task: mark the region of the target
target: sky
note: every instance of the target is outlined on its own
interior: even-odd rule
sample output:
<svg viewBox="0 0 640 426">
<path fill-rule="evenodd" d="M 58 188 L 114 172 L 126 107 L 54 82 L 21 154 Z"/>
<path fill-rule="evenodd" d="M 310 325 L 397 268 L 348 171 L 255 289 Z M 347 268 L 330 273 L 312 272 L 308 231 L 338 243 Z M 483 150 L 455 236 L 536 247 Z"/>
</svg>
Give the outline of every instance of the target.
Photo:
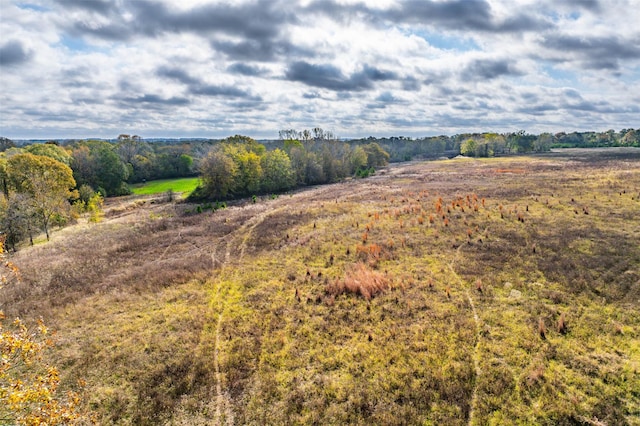
<svg viewBox="0 0 640 426">
<path fill-rule="evenodd" d="M 0 0 L 0 136 L 19 139 L 115 137 L 122 133 L 151 137 L 196 137 L 219 138 L 241 133 L 258 139 L 277 139 L 279 130 L 320 127 L 342 138 L 405 136 L 416 137 L 490 131 L 503 133 L 524 130 L 530 133 L 640 128 L 640 0 L 421 0 L 417 1 L 291 0 L 215 1 L 207 0 Z"/>
</svg>

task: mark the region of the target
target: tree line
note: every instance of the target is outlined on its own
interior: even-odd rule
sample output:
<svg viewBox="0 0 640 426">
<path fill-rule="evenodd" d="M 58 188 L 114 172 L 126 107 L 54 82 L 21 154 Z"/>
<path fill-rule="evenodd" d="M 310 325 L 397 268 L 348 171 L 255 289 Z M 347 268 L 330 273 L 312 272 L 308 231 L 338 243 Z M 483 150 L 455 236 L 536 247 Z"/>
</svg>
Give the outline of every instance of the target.
<svg viewBox="0 0 640 426">
<path fill-rule="evenodd" d="M 219 144 L 215 145 L 199 163 L 198 168 L 202 184 L 191 194 L 191 199 L 224 199 L 259 194 L 280 192 L 299 186 L 337 182 L 349 176 L 364 177 L 374 172 L 375 168 L 387 165 L 390 156 L 376 143 L 371 143 L 355 146 L 337 140 L 331 134 L 316 130 L 315 137 L 297 139 L 297 133 L 288 133 L 282 141 L 281 145 L 270 149 L 249 137 L 238 135 L 224 139 Z"/>
<path fill-rule="evenodd" d="M 445 156 L 451 157 L 459 154 L 476 157 L 487 157 L 548 151 L 553 148 L 568 148 L 577 147 L 581 148 L 626 146 L 631 147 L 640 147 L 640 129 L 623 129 L 618 132 L 614 130 L 608 130 L 604 132 L 569 132 L 532 134 L 522 131 L 503 133 L 486 132 L 482 133 L 466 133 L 450 136 L 444 135 L 420 138 L 411 138 L 402 136 L 383 138 L 376 138 L 372 137 L 348 141 L 352 144 L 375 142 L 390 154 L 390 162 L 397 162 L 408 161 L 415 159 L 437 158 Z"/>
<path fill-rule="evenodd" d="M 9 139 L 0 136 L 0 233 L 6 240 L 7 247 L 13 249 L 20 242 L 42 232 L 48 237 L 51 227 L 64 225 L 84 212 L 90 212 L 92 220 L 98 220 L 103 197 L 130 194 L 130 184 L 156 179 L 200 176 L 200 185 L 190 198 L 194 200 L 219 200 L 285 191 L 294 187 L 337 182 L 350 176 L 365 177 L 387 163 L 424 158 L 452 157 L 459 154 L 478 157 L 487 157 L 530 152 L 543 152 L 556 147 L 591 147 L 624 146 L 640 147 L 640 130 L 624 129 L 619 131 L 528 134 L 523 131 L 508 133 L 476 133 L 420 138 L 395 137 L 340 140 L 331 132 L 318 127 L 299 131 L 292 129 L 280 130 L 278 140 L 259 143 L 250 137 L 238 135 L 221 140 L 199 140 L 174 142 L 149 142 L 136 135 L 121 134 L 114 141 L 90 140 L 39 143 L 18 147 Z"/>
<path fill-rule="evenodd" d="M 5 240 L 7 248 L 15 250 L 17 243 L 28 239 L 33 245 L 33 237 L 42 231 L 49 240 L 51 227 L 64 225 L 74 220 L 82 213 L 90 213 L 89 220 L 99 221 L 103 197 L 130 194 L 129 184 L 150 179 L 195 176 L 192 157 L 188 154 L 194 146 L 151 145 L 136 136 L 120 135 L 115 143 L 99 140 L 73 141 L 62 146 L 55 142 L 17 147 L 8 138 L 0 138 L 0 234 Z"/>
<path fill-rule="evenodd" d="M 251 195 L 281 192 L 297 186 L 335 182 L 352 175 L 367 176 L 377 167 L 387 164 L 389 157 L 376 143 L 370 143 L 355 147 L 335 139 L 328 133 L 316 131 L 316 138 L 299 140 L 291 139 L 266 146 L 249 137 L 237 135 L 218 141 L 195 141 L 176 143 L 150 143 L 137 136 L 122 134 L 113 142 L 98 140 L 71 141 L 62 145 L 54 142 L 17 147 L 11 140 L 0 138 L 0 232 L 6 240 L 7 247 L 14 250 L 20 241 L 29 240 L 33 245 L 33 237 L 42 231 L 49 240 L 50 228 L 67 224 L 87 211 L 91 220 L 99 220 L 103 197 L 131 194 L 129 184 L 155 179 L 200 176 L 200 184 L 191 199 L 223 200 Z"/>
</svg>

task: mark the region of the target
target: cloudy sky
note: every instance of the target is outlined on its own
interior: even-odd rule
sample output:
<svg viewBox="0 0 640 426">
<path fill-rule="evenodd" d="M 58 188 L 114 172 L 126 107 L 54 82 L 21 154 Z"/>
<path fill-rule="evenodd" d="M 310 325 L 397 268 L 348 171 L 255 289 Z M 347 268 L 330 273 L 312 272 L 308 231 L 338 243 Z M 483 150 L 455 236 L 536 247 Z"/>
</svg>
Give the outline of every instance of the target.
<svg viewBox="0 0 640 426">
<path fill-rule="evenodd" d="M 640 128 L 640 0 L 443 0 L 439 1 L 271 0 L 233 1 L 191 0 L 0 0 L 0 136 L 15 138 L 63 138 L 114 137 L 123 132 L 148 137 L 223 137 L 239 133 L 259 138 L 276 138 L 280 129 L 321 127 L 341 137 L 386 136 L 423 136 L 481 131 L 546 132 Z"/>
</svg>

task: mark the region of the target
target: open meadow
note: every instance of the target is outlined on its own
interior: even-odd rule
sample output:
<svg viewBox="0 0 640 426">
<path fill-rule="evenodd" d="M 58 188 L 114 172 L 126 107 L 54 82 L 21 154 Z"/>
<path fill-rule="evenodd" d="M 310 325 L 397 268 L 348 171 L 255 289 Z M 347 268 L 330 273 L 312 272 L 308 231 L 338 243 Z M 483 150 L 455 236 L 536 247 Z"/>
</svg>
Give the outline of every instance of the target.
<svg viewBox="0 0 640 426">
<path fill-rule="evenodd" d="M 148 182 L 132 185 L 131 188 L 132 192 L 137 195 L 152 195 L 169 191 L 181 193 L 186 197 L 197 187 L 199 180 L 196 176 L 191 178 L 183 178 L 169 179 L 155 180 Z"/>
<path fill-rule="evenodd" d="M 417 162 L 394 165 L 369 178 L 305 189 L 273 197 L 233 202 L 225 209 L 196 214 L 192 205 L 140 198 L 108 200 L 102 223 L 80 224 L 54 232 L 51 242 L 21 249 L 11 259 L 20 269 L 21 281 L 0 294 L 7 315 L 33 321 L 40 316 L 56 333 L 56 346 L 48 352 L 51 363 L 60 368 L 63 387 L 75 389 L 78 378 L 85 381 L 83 405 L 103 424 L 254 424 L 575 425 L 640 425 L 640 149 L 568 150 L 535 156 Z"/>
</svg>

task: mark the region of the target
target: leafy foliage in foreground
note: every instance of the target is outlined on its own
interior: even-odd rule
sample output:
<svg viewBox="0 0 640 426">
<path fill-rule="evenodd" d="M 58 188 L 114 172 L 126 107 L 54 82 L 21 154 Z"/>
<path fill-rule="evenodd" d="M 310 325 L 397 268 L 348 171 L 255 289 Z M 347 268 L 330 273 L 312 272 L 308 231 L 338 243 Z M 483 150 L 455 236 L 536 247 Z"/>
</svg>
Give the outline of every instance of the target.
<svg viewBox="0 0 640 426">
<path fill-rule="evenodd" d="M 44 351 L 54 344 L 48 336 L 49 332 L 42 320 L 38 320 L 35 329 L 29 329 L 24 322 L 17 318 L 8 325 L 3 310 L 0 310 L 0 423 L 5 424 L 34 425 L 70 425 L 85 420 L 79 413 L 77 409 L 80 404 L 80 396 L 73 391 L 61 396 L 58 390 L 60 380 L 58 369 L 44 362 L 42 358 Z M 14 285 L 20 276 L 16 266 L 5 259 L 4 240 L 0 240 L 0 259 L 3 263 L 1 273 L 0 291 L 4 285 Z"/>
</svg>

